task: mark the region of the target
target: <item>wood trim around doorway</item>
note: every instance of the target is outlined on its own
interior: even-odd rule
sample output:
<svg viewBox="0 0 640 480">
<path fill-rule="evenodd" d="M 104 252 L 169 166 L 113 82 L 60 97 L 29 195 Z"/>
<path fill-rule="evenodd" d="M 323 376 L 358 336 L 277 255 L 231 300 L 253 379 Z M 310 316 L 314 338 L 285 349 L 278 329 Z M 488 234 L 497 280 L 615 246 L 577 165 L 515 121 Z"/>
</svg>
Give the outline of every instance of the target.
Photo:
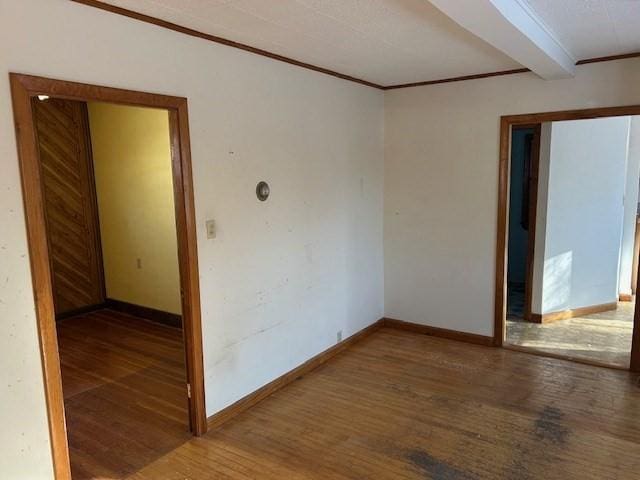
<svg viewBox="0 0 640 480">
<path fill-rule="evenodd" d="M 71 476 L 54 308 L 40 176 L 39 160 L 31 104 L 32 97 L 39 95 L 82 101 L 97 101 L 164 109 L 169 111 L 172 160 L 182 299 L 187 379 L 191 393 L 189 400 L 190 428 L 195 435 L 202 435 L 207 429 L 205 406 L 200 301 L 197 256 L 196 233 L 187 104 L 186 98 L 139 92 L 11 73 L 10 80 L 23 194 L 31 271 L 43 373 L 54 470 L 56 480 L 69 480 Z"/>
<path fill-rule="evenodd" d="M 640 115 L 640 105 L 622 106 L 550 112 L 501 116 L 500 124 L 497 227 L 495 289 L 494 320 L 494 334 L 493 345 L 498 346 L 503 346 L 506 332 L 506 303 L 507 281 L 507 266 L 509 183 L 511 139 L 511 132 L 514 127 L 557 121 L 575 120 L 619 116 L 631 116 Z M 640 309 L 636 307 L 634 315 L 634 325 L 630 367 L 632 371 L 640 372 Z"/>
<path fill-rule="evenodd" d="M 592 305 L 578 308 L 552 312 L 543 314 L 532 313 L 529 320 L 534 323 L 545 324 L 552 323 L 557 321 L 599 313 L 616 310 L 618 303 L 616 302 L 611 302 L 609 303 Z"/>
</svg>

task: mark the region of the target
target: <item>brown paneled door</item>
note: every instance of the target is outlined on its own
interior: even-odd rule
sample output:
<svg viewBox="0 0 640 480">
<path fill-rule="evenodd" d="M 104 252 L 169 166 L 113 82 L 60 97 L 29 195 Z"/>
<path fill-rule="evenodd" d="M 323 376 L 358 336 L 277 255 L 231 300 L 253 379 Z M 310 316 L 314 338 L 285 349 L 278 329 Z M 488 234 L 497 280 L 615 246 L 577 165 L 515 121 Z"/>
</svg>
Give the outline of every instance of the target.
<svg viewBox="0 0 640 480">
<path fill-rule="evenodd" d="M 56 317 L 103 303 L 105 298 L 104 281 L 97 206 L 89 130 L 87 107 L 85 102 L 50 98 L 41 100 L 34 96 L 33 103 L 34 120 L 40 159 L 40 167 L 49 254 Z"/>
</svg>

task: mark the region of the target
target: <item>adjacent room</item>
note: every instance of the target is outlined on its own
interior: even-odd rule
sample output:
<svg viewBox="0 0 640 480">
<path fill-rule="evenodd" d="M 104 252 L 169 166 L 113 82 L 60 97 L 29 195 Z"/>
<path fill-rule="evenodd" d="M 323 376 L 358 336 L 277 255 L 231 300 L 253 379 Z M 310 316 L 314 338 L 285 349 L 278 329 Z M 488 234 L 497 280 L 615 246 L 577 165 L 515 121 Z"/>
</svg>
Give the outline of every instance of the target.
<svg viewBox="0 0 640 480">
<path fill-rule="evenodd" d="M 558 121 L 513 128 L 511 139 L 510 191 L 507 282 L 508 288 L 506 342 L 511 345 L 535 349 L 570 358 L 585 360 L 626 369 L 630 364 L 638 267 L 638 188 L 640 180 L 640 117 L 619 116 L 580 120 Z"/>
<path fill-rule="evenodd" d="M 0 480 L 404 479 L 636 480 L 640 471 L 640 309 L 636 310 L 640 235 L 640 2 L 636 0 L 210 0 L 0 0 L 0 389 Z"/>
<path fill-rule="evenodd" d="M 181 310 L 181 294 L 170 143 L 169 114 L 166 110 L 70 100 L 40 95 L 32 99 L 34 124 L 37 141 L 43 203 L 71 467 L 73 479 L 114 478 L 131 473 L 183 443 L 189 436 L 189 423 Z"/>
</svg>

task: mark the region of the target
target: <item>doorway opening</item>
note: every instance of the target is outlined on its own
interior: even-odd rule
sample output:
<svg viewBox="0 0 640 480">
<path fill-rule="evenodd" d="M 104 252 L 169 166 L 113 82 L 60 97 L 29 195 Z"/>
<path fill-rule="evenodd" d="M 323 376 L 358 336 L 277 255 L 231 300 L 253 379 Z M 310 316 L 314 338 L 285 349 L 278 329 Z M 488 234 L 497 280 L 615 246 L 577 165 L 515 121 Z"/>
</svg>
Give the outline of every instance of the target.
<svg viewBox="0 0 640 480">
<path fill-rule="evenodd" d="M 637 233 L 640 172 L 640 107 L 621 108 L 502 117 L 499 225 L 498 252 L 496 295 L 496 344 L 536 353 L 617 368 L 639 369 L 637 314 L 635 307 L 638 255 Z"/>
<path fill-rule="evenodd" d="M 507 280 L 507 319 L 531 320 L 531 313 L 533 261 L 535 241 L 537 190 L 537 181 L 539 158 L 540 133 L 540 124 L 513 127 L 511 143 L 510 196 Z"/>
<path fill-rule="evenodd" d="M 11 80 L 29 245 L 55 474 L 57 479 L 122 478 L 206 429 L 196 247 L 186 99 L 13 74 Z"/>
</svg>

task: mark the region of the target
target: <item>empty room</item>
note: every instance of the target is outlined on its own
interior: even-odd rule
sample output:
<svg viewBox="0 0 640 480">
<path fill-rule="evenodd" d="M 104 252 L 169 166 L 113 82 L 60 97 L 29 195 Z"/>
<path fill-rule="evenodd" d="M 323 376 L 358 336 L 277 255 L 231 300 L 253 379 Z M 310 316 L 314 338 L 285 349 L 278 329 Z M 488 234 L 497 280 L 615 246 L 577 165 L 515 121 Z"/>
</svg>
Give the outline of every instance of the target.
<svg viewBox="0 0 640 480">
<path fill-rule="evenodd" d="M 640 477 L 640 309 L 636 308 L 640 239 L 640 8 L 638 0 L 197 0 L 0 0 L 0 396 L 0 478 L 11 480 L 400 479 L 629 480 Z"/>
</svg>

